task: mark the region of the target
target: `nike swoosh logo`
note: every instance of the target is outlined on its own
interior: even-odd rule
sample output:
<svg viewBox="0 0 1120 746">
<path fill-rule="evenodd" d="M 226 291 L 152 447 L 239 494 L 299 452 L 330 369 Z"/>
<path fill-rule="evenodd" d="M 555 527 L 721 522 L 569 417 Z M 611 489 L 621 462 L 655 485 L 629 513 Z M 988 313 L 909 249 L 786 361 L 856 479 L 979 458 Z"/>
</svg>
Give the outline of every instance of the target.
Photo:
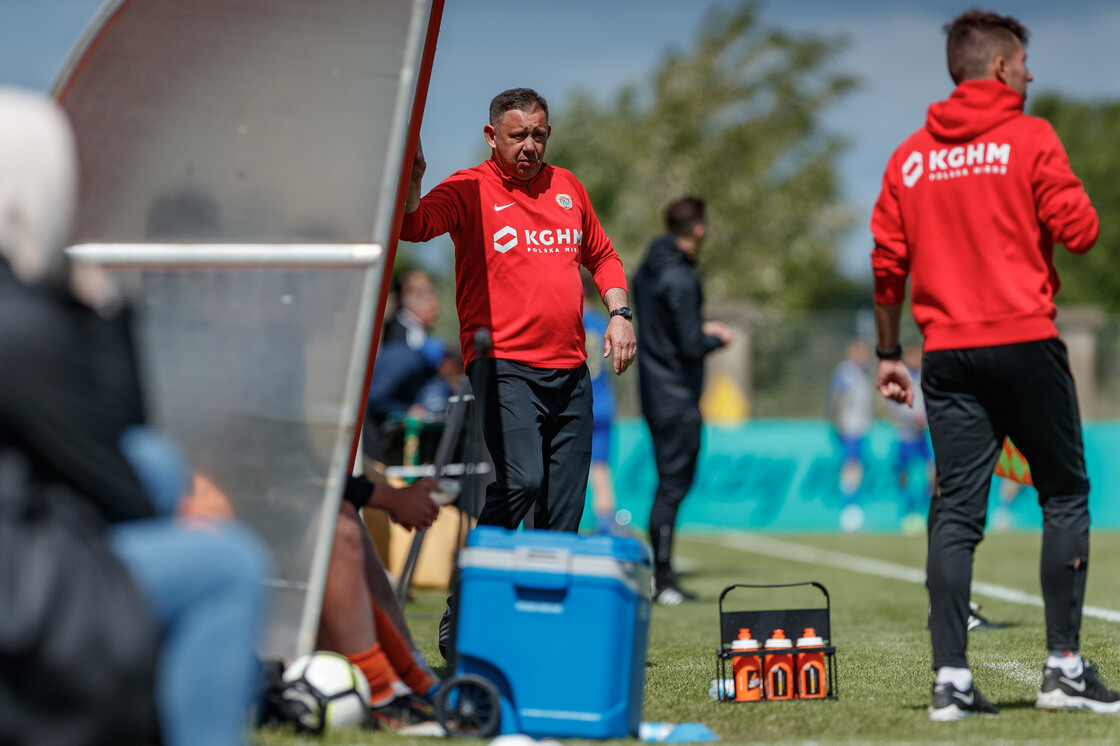
<svg viewBox="0 0 1120 746">
<path fill-rule="evenodd" d="M 1076 682 L 1063 676 L 1059 677 L 1059 681 L 1064 683 L 1071 688 L 1079 692 L 1084 692 L 1086 687 L 1085 681 Z"/>
<path fill-rule="evenodd" d="M 961 701 L 967 705 L 972 705 L 974 701 L 974 693 L 970 691 L 966 694 L 953 690 L 953 696 Z"/>
<path fill-rule="evenodd" d="M 494 212 L 499 212 L 505 209 L 514 205 L 516 203 L 511 203 L 504 205 L 499 206 L 496 202 L 493 206 Z"/>
</svg>

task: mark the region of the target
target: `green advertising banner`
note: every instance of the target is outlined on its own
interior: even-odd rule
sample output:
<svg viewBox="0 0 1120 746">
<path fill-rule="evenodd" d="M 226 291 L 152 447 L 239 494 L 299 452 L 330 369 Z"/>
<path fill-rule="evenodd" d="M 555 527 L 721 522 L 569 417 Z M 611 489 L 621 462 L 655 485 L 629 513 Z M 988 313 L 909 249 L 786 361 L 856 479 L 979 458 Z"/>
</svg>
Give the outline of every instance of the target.
<svg viewBox="0 0 1120 746">
<path fill-rule="evenodd" d="M 788 532 L 842 531 L 841 513 L 846 503 L 840 488 L 841 451 L 828 423 L 822 420 L 759 420 L 736 425 L 706 425 L 695 484 L 681 507 L 677 525 L 683 532 L 734 529 Z M 894 427 L 880 421 L 869 432 L 865 473 L 853 501 L 862 513 L 859 531 L 924 533 L 924 517 L 928 504 L 928 481 L 921 465 L 910 465 L 903 485 L 896 470 L 897 442 Z M 615 421 L 611 461 L 618 510 L 631 520 L 630 529 L 644 532 L 658 478 L 648 432 L 643 420 Z M 1084 425 L 1085 453 L 1091 483 L 1090 506 L 1094 528 L 1120 528 L 1120 465 L 1106 455 L 1120 452 L 1120 422 L 1097 422 Z M 988 529 L 1031 530 L 1041 528 L 1041 514 L 1034 488 L 993 477 Z M 594 527 L 590 497 L 583 524 L 588 530 Z"/>
</svg>

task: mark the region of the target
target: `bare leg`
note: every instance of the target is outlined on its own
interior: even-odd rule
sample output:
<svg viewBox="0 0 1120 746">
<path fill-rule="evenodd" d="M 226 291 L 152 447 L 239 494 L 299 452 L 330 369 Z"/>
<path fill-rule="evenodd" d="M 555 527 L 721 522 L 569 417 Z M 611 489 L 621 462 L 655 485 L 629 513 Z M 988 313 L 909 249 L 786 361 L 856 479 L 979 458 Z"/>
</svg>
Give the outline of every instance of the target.
<svg viewBox="0 0 1120 746">
<path fill-rule="evenodd" d="M 366 588 L 375 605 L 387 614 L 394 625 L 414 651 L 416 647 L 386 571 L 368 534 L 359 520 L 358 525 L 362 527 L 360 540 L 363 557 L 363 564 Z"/>
<path fill-rule="evenodd" d="M 325 587 L 318 636 L 318 647 L 343 653 L 354 653 L 367 650 L 377 642 L 375 628 L 367 590 L 363 558 L 364 547 L 363 536 L 368 543 L 368 536 L 353 505 L 344 501 L 339 512 Z"/>
</svg>

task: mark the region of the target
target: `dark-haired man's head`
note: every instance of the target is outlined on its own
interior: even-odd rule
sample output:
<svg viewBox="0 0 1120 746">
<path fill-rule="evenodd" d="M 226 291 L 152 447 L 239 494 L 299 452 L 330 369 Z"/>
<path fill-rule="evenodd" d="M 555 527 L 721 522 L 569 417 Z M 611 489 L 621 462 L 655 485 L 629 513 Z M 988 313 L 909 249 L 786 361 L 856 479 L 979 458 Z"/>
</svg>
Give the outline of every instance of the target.
<svg viewBox="0 0 1120 746">
<path fill-rule="evenodd" d="M 705 203 L 699 198 L 692 196 L 685 196 L 674 201 L 668 205 L 665 211 L 665 223 L 667 231 L 674 236 L 678 246 L 690 256 L 695 256 L 706 232 L 705 211 Z"/>
<path fill-rule="evenodd" d="M 952 80 L 958 84 L 965 80 L 988 79 L 1000 80 L 1025 97 L 1027 84 L 1033 79 L 1025 64 L 1025 49 L 1030 33 L 1016 18 L 974 9 L 959 16 L 944 27 L 947 34 L 947 63 Z"/>
<path fill-rule="evenodd" d="M 549 112 L 547 101 L 533 89 L 527 88 L 513 88 L 500 93 L 491 100 L 489 111 L 489 122 L 493 127 L 498 127 L 505 113 L 511 110 L 517 110 L 528 114 L 539 108 L 545 114 L 545 123 L 547 124 Z"/>
<path fill-rule="evenodd" d="M 544 154 L 550 131 L 548 120 L 548 105 L 544 98 L 529 88 L 515 88 L 503 92 L 494 97 L 490 106 L 488 123 L 484 127 L 484 136 L 492 151 L 492 159 L 505 175 L 515 179 L 527 181 L 535 177 L 544 165 Z"/>
</svg>

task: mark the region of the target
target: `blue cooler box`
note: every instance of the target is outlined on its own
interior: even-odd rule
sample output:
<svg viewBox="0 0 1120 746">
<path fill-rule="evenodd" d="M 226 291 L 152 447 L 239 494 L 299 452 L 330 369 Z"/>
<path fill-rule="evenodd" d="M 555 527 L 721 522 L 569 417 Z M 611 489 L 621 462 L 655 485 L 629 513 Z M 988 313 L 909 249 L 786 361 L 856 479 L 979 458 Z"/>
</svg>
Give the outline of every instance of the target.
<svg viewBox="0 0 1120 746">
<path fill-rule="evenodd" d="M 493 684 L 500 694 L 501 734 L 522 733 L 535 737 L 617 738 L 637 735 L 641 715 L 650 608 L 651 563 L 648 546 L 634 538 L 590 536 L 543 531 L 514 531 L 484 526 L 473 529 L 459 555 L 460 577 L 456 647 L 458 658 L 456 674 L 477 674 Z"/>
</svg>

